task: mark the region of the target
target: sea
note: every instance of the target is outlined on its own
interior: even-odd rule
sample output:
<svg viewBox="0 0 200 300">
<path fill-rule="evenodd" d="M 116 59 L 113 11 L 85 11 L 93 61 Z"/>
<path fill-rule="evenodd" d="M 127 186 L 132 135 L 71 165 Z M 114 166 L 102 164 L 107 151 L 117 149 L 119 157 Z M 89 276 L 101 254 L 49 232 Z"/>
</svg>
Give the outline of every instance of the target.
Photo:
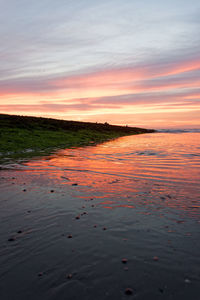
<svg viewBox="0 0 200 300">
<path fill-rule="evenodd" d="M 148 299 L 200 300 L 200 148 L 200 129 L 176 130 L 163 129 L 153 133 L 121 137 L 95 146 L 91 146 L 59 150 L 48 156 L 43 156 L 11 163 L 3 163 L 0 172 L 0 266 L 0 300 L 6 300 L 48 300 L 108 300 L 133 299 L 144 300 Z"/>
</svg>

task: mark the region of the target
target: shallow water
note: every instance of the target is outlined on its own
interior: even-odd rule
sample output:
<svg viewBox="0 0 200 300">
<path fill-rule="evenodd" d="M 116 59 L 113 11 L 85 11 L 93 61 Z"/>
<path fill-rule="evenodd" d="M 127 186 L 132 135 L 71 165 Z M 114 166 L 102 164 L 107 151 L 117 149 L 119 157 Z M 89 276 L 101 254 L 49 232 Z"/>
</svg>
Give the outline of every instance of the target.
<svg viewBox="0 0 200 300">
<path fill-rule="evenodd" d="M 96 299 L 189 299 L 198 300 L 200 293 L 200 260 L 199 256 L 200 250 L 199 232 L 200 218 L 200 133 L 188 133 L 156 133 L 124 137 L 96 146 L 62 150 L 48 157 L 37 158 L 27 162 L 5 166 L 1 173 L 1 192 L 0 211 L 1 221 L 0 236 L 1 240 L 0 257 L 1 268 L 0 273 L 0 299 L 12 299 Z M 126 288 L 131 288 L 134 294 L 127 296 L 124 292 Z M 123 258 L 128 259 L 127 263 L 121 263 Z"/>
</svg>

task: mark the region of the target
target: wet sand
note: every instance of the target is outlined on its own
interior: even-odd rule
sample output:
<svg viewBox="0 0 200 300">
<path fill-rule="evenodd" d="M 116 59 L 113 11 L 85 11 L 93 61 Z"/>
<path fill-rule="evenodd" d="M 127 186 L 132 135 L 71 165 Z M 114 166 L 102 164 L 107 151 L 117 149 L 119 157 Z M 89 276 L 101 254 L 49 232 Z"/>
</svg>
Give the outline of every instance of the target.
<svg viewBox="0 0 200 300">
<path fill-rule="evenodd" d="M 0 233 L 1 244 L 0 249 L 0 300 L 27 299 L 48 299 L 52 300 L 73 299 L 101 300 L 108 299 L 189 299 L 198 300 L 200 292 L 200 246 L 199 235 L 200 217 L 199 210 L 200 204 L 199 171 L 200 159 L 199 155 L 200 143 L 200 134 L 155 134 L 125 137 L 93 147 L 62 150 L 52 156 L 18 164 L 5 166 L 0 175 L 0 186 L 1 190 L 0 211 L 1 220 Z"/>
</svg>

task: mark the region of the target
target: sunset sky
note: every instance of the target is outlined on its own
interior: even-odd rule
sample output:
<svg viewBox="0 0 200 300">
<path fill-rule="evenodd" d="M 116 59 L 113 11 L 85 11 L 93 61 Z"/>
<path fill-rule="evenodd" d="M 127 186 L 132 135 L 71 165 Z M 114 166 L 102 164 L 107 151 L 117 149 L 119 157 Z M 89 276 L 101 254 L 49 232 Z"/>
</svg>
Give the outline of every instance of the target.
<svg viewBox="0 0 200 300">
<path fill-rule="evenodd" d="M 4 113 L 59 118 L 69 120 L 108 122 L 112 124 L 132 125 L 149 128 L 200 128 L 200 0 L 194 0 L 100 0 L 0 0 L 0 103 L 0 112 Z"/>
</svg>

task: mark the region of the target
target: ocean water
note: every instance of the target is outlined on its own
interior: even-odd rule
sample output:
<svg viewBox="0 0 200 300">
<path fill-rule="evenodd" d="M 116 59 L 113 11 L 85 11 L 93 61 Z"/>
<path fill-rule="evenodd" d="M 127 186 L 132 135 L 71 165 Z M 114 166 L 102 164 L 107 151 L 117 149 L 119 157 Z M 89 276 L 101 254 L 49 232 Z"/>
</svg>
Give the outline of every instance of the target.
<svg viewBox="0 0 200 300">
<path fill-rule="evenodd" d="M 200 174 L 200 132 L 192 132 L 162 132 L 124 137 L 95 146 L 61 150 L 47 157 L 36 158 L 26 162 L 4 165 L 0 175 L 1 198 L 0 203 L 1 226 L 0 231 L 1 244 L 0 249 L 0 299 L 88 299 L 175 299 L 189 299 L 198 300 L 200 296 Z M 131 289 L 132 295 L 125 294 L 127 288 Z"/>
</svg>

